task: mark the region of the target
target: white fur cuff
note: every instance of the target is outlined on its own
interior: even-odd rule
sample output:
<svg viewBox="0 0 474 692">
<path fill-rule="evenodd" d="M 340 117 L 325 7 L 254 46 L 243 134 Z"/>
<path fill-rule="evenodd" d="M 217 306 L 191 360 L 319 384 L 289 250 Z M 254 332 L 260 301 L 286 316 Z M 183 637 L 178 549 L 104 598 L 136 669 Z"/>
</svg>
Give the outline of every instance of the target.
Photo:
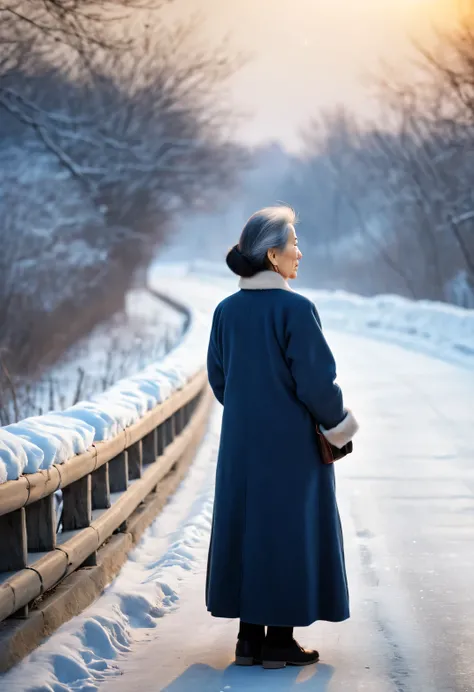
<svg viewBox="0 0 474 692">
<path fill-rule="evenodd" d="M 326 438 L 331 444 L 340 449 L 346 445 L 354 436 L 358 430 L 359 426 L 354 416 L 350 410 L 348 410 L 344 419 L 335 427 L 328 430 L 324 429 L 321 425 L 321 430 Z"/>
</svg>

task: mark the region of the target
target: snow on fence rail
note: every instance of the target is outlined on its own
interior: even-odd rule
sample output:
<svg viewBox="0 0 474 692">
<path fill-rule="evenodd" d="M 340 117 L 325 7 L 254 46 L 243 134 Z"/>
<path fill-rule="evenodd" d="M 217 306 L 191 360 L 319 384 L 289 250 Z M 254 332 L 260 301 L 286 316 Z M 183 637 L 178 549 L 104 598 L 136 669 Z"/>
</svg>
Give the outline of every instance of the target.
<svg viewBox="0 0 474 692">
<path fill-rule="evenodd" d="M 171 298 L 160 295 L 177 309 L 187 312 L 184 337 L 173 351 L 160 362 L 125 380 L 90 401 L 80 403 L 64 411 L 29 419 L 0 430 L 0 611 L 0 623 L 11 615 L 26 616 L 31 603 L 50 590 L 79 567 L 95 565 L 98 550 L 112 535 L 126 527 L 126 521 L 139 506 L 181 462 L 196 445 L 204 427 L 212 400 L 204 366 L 209 324 Z M 61 534 L 56 531 L 55 500 L 58 491 L 62 492 Z"/>
<path fill-rule="evenodd" d="M 123 523 L 183 455 L 193 434 L 193 426 L 201 423 L 209 406 L 206 371 L 201 371 L 186 385 L 135 423 L 110 440 L 93 444 L 91 448 L 66 462 L 7 483 L 0 486 L 0 581 L 0 621 L 15 613 L 27 614 L 28 604 L 52 588 L 78 567 L 94 564 L 97 550 Z M 54 517 L 54 493 L 58 488 L 63 491 L 62 533 L 57 537 Z M 110 497 L 118 493 L 113 503 Z"/>
</svg>

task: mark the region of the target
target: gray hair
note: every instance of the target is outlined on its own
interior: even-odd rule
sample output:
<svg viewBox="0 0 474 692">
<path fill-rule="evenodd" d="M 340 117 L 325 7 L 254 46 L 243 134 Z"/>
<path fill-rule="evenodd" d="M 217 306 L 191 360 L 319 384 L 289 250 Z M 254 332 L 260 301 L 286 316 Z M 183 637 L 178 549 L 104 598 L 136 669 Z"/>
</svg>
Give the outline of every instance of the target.
<svg viewBox="0 0 474 692">
<path fill-rule="evenodd" d="M 296 212 L 290 207 L 285 205 L 269 207 L 259 210 L 250 217 L 243 229 L 239 242 L 239 250 L 254 266 L 261 266 L 265 264 L 268 250 L 272 248 L 283 250 L 288 240 L 291 225 L 296 223 Z"/>
</svg>

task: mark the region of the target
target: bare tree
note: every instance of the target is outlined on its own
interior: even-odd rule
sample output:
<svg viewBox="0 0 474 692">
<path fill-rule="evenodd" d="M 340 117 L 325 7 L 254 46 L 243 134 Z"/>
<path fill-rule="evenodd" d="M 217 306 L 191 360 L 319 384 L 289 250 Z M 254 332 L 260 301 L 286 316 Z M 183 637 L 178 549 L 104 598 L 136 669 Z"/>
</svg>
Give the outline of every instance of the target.
<svg viewBox="0 0 474 692">
<path fill-rule="evenodd" d="M 134 22 L 139 12 L 157 10 L 172 0 L 88 0 L 2 0 L 0 4 L 1 32 L 2 43 L 10 46 L 10 57 L 18 56 L 17 49 L 29 45 L 34 51 L 36 56 L 50 54 L 51 48 L 65 46 L 85 56 L 92 45 L 108 48 L 124 48 L 123 40 L 116 32 L 116 25 L 125 22 Z"/>
<path fill-rule="evenodd" d="M 24 36 L 39 46 L 33 64 L 27 55 L 13 67 L 0 67 L 0 105 L 12 118 L 3 126 L 4 139 L 0 154 L 0 205 L 3 221 L 0 230 L 4 251 L 0 291 L 2 330 L 0 345 L 14 370 L 33 374 L 56 360 L 67 347 L 118 308 L 137 271 L 149 262 L 156 245 L 163 241 L 178 210 L 211 204 L 214 194 L 232 184 L 244 158 L 243 150 L 229 141 L 231 113 L 223 106 L 226 80 L 239 65 L 223 44 L 213 50 L 197 42 L 198 24 L 193 18 L 172 27 L 159 23 L 143 28 L 129 41 L 122 27 L 115 24 L 112 48 L 96 34 L 103 29 L 92 13 L 93 3 L 84 3 L 88 13 L 77 43 L 79 32 L 65 32 L 60 41 L 53 30 L 47 32 L 37 15 L 31 30 L 19 7 L 29 11 L 36 5 L 26 1 L 2 7 L 21 35 L 15 45 L 25 49 Z M 40 36 L 48 43 L 59 41 L 61 56 L 76 56 L 64 65 L 41 49 Z M 8 48 L 4 24 L 0 32 L 0 56 Z M 67 17 L 53 15 L 57 30 L 63 31 Z M 66 6 L 83 18 L 80 1 Z M 132 2 L 116 2 L 109 6 L 136 8 Z M 116 47 L 127 44 L 127 52 Z"/>
<path fill-rule="evenodd" d="M 307 172 L 305 187 L 312 183 L 314 213 L 323 212 L 327 218 L 329 202 L 343 199 L 344 218 L 336 217 L 338 231 L 336 235 L 322 234 L 336 252 L 350 243 L 352 260 L 344 260 L 345 271 L 352 275 L 372 263 L 375 269 L 370 274 L 371 290 L 397 290 L 413 296 L 440 300 L 453 299 L 464 305 L 474 305 L 474 193 L 472 183 L 474 156 L 474 1 L 465 3 L 469 11 L 461 17 L 457 29 L 439 33 L 438 49 L 434 53 L 418 45 L 420 62 L 411 82 L 398 78 L 395 70 L 385 69 L 377 80 L 378 98 L 385 111 L 379 123 L 358 126 L 350 115 L 335 111 L 311 123 L 304 136 L 306 158 L 301 164 Z M 367 290 L 367 277 L 365 273 L 350 285 L 360 290 Z M 366 256 L 365 261 L 354 234 L 356 227 Z M 325 167 L 332 184 L 322 178 L 321 172 Z M 376 256 L 384 264 L 384 274 L 376 264 Z"/>
<path fill-rule="evenodd" d="M 112 52 L 128 50 L 133 44 L 130 34 L 124 35 L 123 25 L 133 26 L 144 15 L 160 9 L 171 0 L 106 0 L 102 3 L 95 0 L 0 0 L 0 107 L 34 128 L 41 137 L 49 114 L 55 123 L 63 126 L 76 124 L 76 119 L 60 117 L 48 108 L 39 108 L 11 83 L 11 76 L 21 72 L 35 74 L 38 63 L 56 64 L 65 73 L 71 72 L 87 74 L 89 67 L 90 53 L 98 48 Z M 47 141 L 47 133 L 43 136 Z"/>
</svg>

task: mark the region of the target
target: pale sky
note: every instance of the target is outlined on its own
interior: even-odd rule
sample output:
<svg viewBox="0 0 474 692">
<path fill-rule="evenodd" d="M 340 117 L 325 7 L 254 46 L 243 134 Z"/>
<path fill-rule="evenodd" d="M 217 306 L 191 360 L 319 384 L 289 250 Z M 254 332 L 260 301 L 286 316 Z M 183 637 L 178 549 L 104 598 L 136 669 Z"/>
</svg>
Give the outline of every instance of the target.
<svg viewBox="0 0 474 692">
<path fill-rule="evenodd" d="M 445 24 L 454 19 L 458 0 L 199 0 L 176 0 L 175 10 L 182 15 L 201 10 L 207 18 L 204 31 L 212 41 L 230 33 L 234 47 L 253 52 L 255 56 L 249 66 L 233 79 L 233 97 L 239 108 L 250 113 L 238 133 L 246 142 L 255 143 L 272 138 L 279 139 L 293 149 L 298 141 L 298 129 L 314 114 L 321 110 L 341 103 L 363 116 L 373 116 L 376 112 L 363 76 L 376 69 L 380 57 L 394 64 L 401 71 L 410 72 L 410 35 L 429 40 L 433 23 Z"/>
</svg>

